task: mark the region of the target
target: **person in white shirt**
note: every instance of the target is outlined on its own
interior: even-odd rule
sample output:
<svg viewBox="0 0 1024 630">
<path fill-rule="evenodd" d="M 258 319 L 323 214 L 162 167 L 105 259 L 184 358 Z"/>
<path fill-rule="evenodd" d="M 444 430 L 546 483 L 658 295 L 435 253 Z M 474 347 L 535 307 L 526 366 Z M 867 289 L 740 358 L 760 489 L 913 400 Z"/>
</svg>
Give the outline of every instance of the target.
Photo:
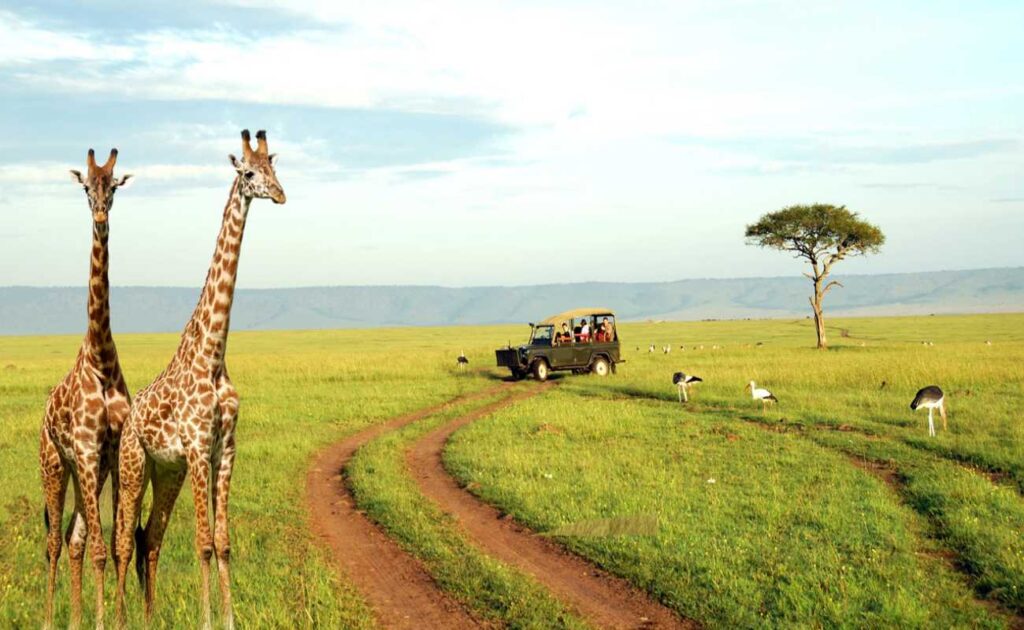
<svg viewBox="0 0 1024 630">
<path fill-rule="evenodd" d="M 586 342 L 589 341 L 590 333 L 590 325 L 587 319 L 582 320 L 581 332 L 580 334 L 582 341 Z"/>
</svg>

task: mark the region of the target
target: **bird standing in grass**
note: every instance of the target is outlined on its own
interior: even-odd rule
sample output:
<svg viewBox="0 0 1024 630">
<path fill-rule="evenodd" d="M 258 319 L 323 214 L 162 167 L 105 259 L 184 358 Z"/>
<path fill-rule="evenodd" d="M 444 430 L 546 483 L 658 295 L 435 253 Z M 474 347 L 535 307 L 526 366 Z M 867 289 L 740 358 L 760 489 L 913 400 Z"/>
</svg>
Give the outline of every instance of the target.
<svg viewBox="0 0 1024 630">
<path fill-rule="evenodd" d="M 460 351 L 460 355 L 457 359 L 458 366 L 461 370 L 466 368 L 469 364 L 469 360 L 466 356 L 463 349 L 463 351 Z"/>
<path fill-rule="evenodd" d="M 702 382 L 702 378 L 695 376 L 686 374 L 682 372 L 676 372 L 673 376 L 672 380 L 673 384 L 677 386 L 679 394 L 680 403 L 688 402 L 688 390 L 690 385 L 697 382 Z"/>
<path fill-rule="evenodd" d="M 943 429 L 947 430 L 947 417 L 944 402 L 944 393 L 940 387 L 932 385 L 924 388 L 918 391 L 914 399 L 910 405 L 911 410 L 915 411 L 920 408 L 927 408 L 929 413 L 928 419 L 929 431 L 929 437 L 935 437 L 936 433 L 933 420 L 934 409 L 938 409 L 943 422 Z"/>
<path fill-rule="evenodd" d="M 750 391 L 753 399 L 762 402 L 762 413 L 769 404 L 777 403 L 778 399 L 769 391 L 763 388 L 757 388 L 756 384 L 752 379 L 748 384 L 746 388 Z"/>
</svg>

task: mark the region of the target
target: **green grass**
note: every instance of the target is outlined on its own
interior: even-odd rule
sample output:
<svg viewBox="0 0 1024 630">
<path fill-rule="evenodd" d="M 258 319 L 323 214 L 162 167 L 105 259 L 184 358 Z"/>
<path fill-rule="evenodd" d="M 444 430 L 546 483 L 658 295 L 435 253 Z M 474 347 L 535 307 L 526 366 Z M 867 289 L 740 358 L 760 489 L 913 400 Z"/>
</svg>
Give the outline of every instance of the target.
<svg viewBox="0 0 1024 630">
<path fill-rule="evenodd" d="M 661 525 L 657 536 L 565 539 L 567 544 L 708 626 L 1000 626 L 1006 618 L 990 604 L 1020 612 L 1024 449 L 1024 315 L 834 320 L 830 323 L 831 351 L 813 351 L 813 327 L 808 320 L 622 324 L 625 365 L 611 378 L 565 377 L 556 390 L 504 410 L 459 432 L 445 457 L 458 476 L 478 483 L 481 495 L 542 531 L 589 518 L 656 514 Z M 318 448 L 387 418 L 488 386 L 497 371 L 458 373 L 453 358 L 464 347 L 475 368 L 493 365 L 493 348 L 523 339 L 526 326 L 232 333 L 228 362 L 242 399 L 231 510 L 235 609 L 239 624 L 251 627 L 374 627 L 369 611 L 351 583 L 341 579 L 309 533 L 304 497 L 305 472 Z M 71 365 L 81 337 L 0 338 L 0 461 L 5 483 L 0 486 L 0 627 L 39 626 L 46 581 L 37 456 L 38 430 L 47 393 Z M 400 466 L 404 446 L 446 416 L 442 414 L 376 441 L 359 453 L 353 475 L 367 510 L 411 550 L 426 558 L 440 581 L 485 616 L 526 627 L 541 619 L 579 624 L 529 580 L 475 551 L 420 497 Z M 198 568 L 193 549 L 192 501 L 186 486 L 173 516 L 161 562 L 156 627 L 192 626 L 199 615 Z M 137 391 L 163 368 L 177 344 L 178 335 L 117 335 L 129 387 Z M 929 440 L 924 416 L 906 408 L 918 387 L 939 383 L 949 394 L 950 429 Z M 670 373 L 679 369 L 705 377 L 685 411 L 677 402 Z M 764 415 L 741 389 L 750 378 L 778 394 L 782 405 Z M 896 489 L 854 464 L 854 457 L 883 461 L 899 472 Z M 67 551 L 61 562 L 56 622 L 67 623 Z M 132 622 L 141 623 L 141 597 L 134 583 L 129 589 Z M 92 579 L 86 575 L 85 624 L 92 624 Z M 108 623 L 112 622 L 113 570 L 107 570 Z M 674 346 L 670 356 L 645 352 L 649 344 Z"/>
<path fill-rule="evenodd" d="M 446 410 L 402 429 L 391 432 L 361 448 L 352 460 L 346 471 L 354 492 L 357 504 L 373 520 L 378 523 L 404 548 L 421 559 L 440 586 L 471 607 L 482 617 L 498 621 L 511 628 L 585 628 L 585 624 L 571 614 L 541 586 L 516 570 L 484 554 L 471 544 L 458 532 L 452 519 L 419 492 L 415 482 L 409 475 L 404 460 L 406 450 L 419 438 L 442 424 L 489 402 L 486 400 Z M 490 402 L 503 398 L 506 394 L 492 398 Z"/>
<path fill-rule="evenodd" d="M 835 322 L 850 332 L 827 353 L 809 349 L 814 334 L 808 321 L 682 323 L 623 326 L 628 363 L 611 379 L 565 378 L 558 392 L 502 412 L 457 433 L 445 455 L 448 467 L 478 494 L 542 531 L 586 519 L 655 514 L 662 525 L 655 537 L 569 538 L 565 544 L 647 589 L 684 614 L 714 626 L 970 626 L 1005 623 L 1006 616 L 973 600 L 980 596 L 1018 613 L 1024 572 L 1020 514 L 1024 507 L 1017 483 L 1004 487 L 957 463 L 967 462 L 1018 480 L 1024 456 L 1019 407 L 1024 403 L 1024 316 L 900 318 Z M 899 493 L 849 461 L 851 436 L 819 427 L 844 425 L 882 437 L 866 444 L 884 444 L 908 486 Z M 950 431 L 928 440 L 923 415 L 913 415 L 907 407 L 917 388 L 935 382 L 946 388 L 952 409 Z M 689 406 L 679 406 L 670 378 L 675 369 L 705 377 Z M 742 388 L 751 378 L 777 394 L 782 405 L 764 415 Z M 650 344 L 674 346 L 672 355 L 646 353 Z M 955 552 L 959 571 L 942 558 Z M 780 426 L 792 430 L 783 434 L 763 429 Z"/>
<path fill-rule="evenodd" d="M 241 396 L 237 459 L 231 494 L 233 592 L 236 618 L 242 627 L 372 627 L 368 610 L 351 585 L 339 582 L 336 571 L 310 536 L 304 499 L 305 477 L 312 455 L 324 445 L 397 414 L 435 403 L 494 382 L 474 374 L 458 374 L 454 369 L 453 337 L 476 357 L 492 347 L 494 328 L 258 333 L 232 333 L 228 358 L 231 374 Z M 0 550 L 0 627 L 34 627 L 41 624 L 46 588 L 45 536 L 42 521 L 42 497 L 37 458 L 39 426 L 47 393 L 73 363 L 81 337 L 0 337 L 0 414 L 6 430 L 0 435 L 0 467 L 4 472 L 0 495 L 0 528 L 5 534 Z M 186 483 L 171 519 L 160 566 L 155 627 L 190 627 L 199 619 L 199 570 L 195 555 L 192 499 Z M 163 368 L 177 345 L 178 335 L 118 335 L 118 348 L 131 390 L 137 391 Z M 55 623 L 64 625 L 69 617 L 67 549 L 63 550 Z M 132 625 L 141 624 L 141 595 L 132 576 L 128 592 Z M 83 624 L 93 625 L 93 580 L 86 572 Z M 113 623 L 114 565 L 108 561 L 107 580 L 108 623 Z M 103 513 L 105 539 L 109 541 L 110 515 L 108 506 Z M 70 491 L 65 523 L 71 514 Z"/>
<path fill-rule="evenodd" d="M 1024 504 L 1014 488 L 995 485 L 989 480 L 963 467 L 910 449 L 898 443 L 833 432 L 815 432 L 810 435 L 815 441 L 853 455 L 893 467 L 900 478 L 900 493 L 905 496 L 905 501 L 929 520 L 932 535 L 954 551 L 963 568 L 975 577 L 974 582 L 979 593 L 1019 612 L 1024 612 Z"/>
</svg>

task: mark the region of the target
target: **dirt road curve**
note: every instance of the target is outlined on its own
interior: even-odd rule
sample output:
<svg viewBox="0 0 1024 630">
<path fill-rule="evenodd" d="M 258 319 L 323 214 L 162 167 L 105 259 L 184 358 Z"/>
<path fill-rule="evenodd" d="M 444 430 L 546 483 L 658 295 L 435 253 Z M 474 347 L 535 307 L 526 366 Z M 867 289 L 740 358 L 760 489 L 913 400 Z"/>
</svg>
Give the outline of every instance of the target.
<svg viewBox="0 0 1024 630">
<path fill-rule="evenodd" d="M 470 538 L 487 553 L 533 576 L 556 596 L 594 625 L 603 628 L 698 628 L 699 624 L 682 618 L 624 580 L 610 575 L 549 539 L 541 537 L 510 519 L 503 519 L 501 513 L 463 489 L 443 468 L 441 456 L 445 443 L 456 430 L 491 413 L 504 404 L 538 393 L 541 388 L 535 388 L 459 417 L 423 437 L 407 454 L 408 464 L 422 491 L 445 511 L 455 516 Z"/>
<path fill-rule="evenodd" d="M 307 475 L 306 494 L 312 529 L 332 552 L 342 573 L 353 582 L 373 609 L 382 628 L 477 628 L 487 625 L 473 617 L 465 607 L 441 591 L 419 561 L 404 551 L 355 508 L 353 499 L 342 479 L 341 472 L 358 448 L 382 434 L 434 414 L 449 405 L 487 397 L 509 388 L 510 384 L 504 383 L 476 393 L 465 395 L 434 406 L 422 409 L 369 428 L 327 448 L 319 454 Z"/>
</svg>

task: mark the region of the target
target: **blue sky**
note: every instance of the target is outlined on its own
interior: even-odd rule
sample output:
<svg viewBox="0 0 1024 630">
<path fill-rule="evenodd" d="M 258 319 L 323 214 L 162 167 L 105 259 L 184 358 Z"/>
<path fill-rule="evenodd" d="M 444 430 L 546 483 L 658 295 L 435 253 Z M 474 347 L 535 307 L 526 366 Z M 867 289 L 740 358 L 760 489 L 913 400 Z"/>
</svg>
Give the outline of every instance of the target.
<svg viewBox="0 0 1024 630">
<path fill-rule="evenodd" d="M 0 285 L 81 285 L 86 279 L 90 233 L 87 201 L 65 172 L 83 166 L 87 148 L 120 150 L 118 169 L 136 174 L 135 184 L 119 194 L 111 219 L 113 284 L 195 286 L 203 281 L 233 173 L 226 156 L 239 150 L 238 130 L 266 128 L 289 201 L 283 207 L 257 202 L 250 213 L 240 275 L 240 287 L 391 284 L 494 285 L 596 280 L 636 281 L 797 274 L 800 266 L 785 255 L 744 246 L 743 227 L 762 213 L 795 203 L 843 203 L 882 227 L 890 239 L 881 255 L 845 263 L 839 272 L 876 273 L 1024 265 L 1024 49 L 1019 42 L 1024 4 L 1017 2 L 834 2 L 707 0 L 660 2 L 288 2 L 241 0 L 215 3 L 161 4 L 27 2 L 0 12 Z"/>
</svg>

